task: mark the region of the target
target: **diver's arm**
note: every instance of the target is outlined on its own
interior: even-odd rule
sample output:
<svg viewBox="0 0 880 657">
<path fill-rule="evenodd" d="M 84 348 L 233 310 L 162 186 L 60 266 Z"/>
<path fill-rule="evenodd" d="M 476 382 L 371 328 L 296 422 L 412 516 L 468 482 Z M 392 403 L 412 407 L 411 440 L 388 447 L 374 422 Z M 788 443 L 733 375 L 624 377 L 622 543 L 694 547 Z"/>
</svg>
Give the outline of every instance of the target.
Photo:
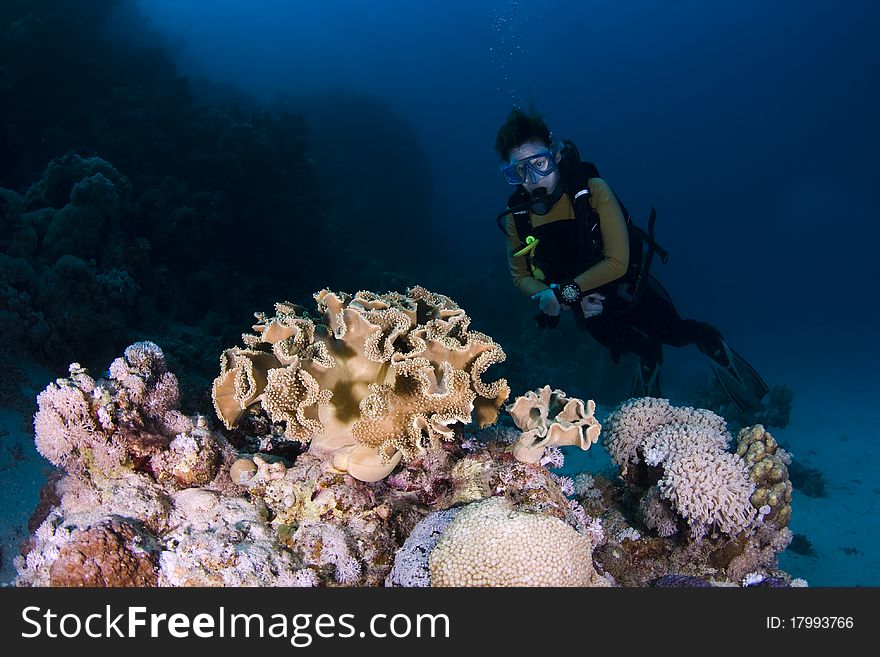
<svg viewBox="0 0 880 657">
<path fill-rule="evenodd" d="M 548 288 L 549 286 L 533 277 L 525 256 L 513 256 L 514 252 L 522 247 L 516 230 L 515 221 L 511 215 L 507 215 L 505 222 L 505 228 L 508 236 L 507 249 L 509 268 L 515 287 L 522 293 L 529 297 Z"/>
<path fill-rule="evenodd" d="M 590 201 L 599 216 L 603 247 L 603 259 L 576 277 L 574 281 L 582 291 L 588 292 L 623 276 L 627 271 L 629 259 L 629 238 L 625 219 L 619 204 L 607 183 L 600 178 L 592 178 L 589 182 L 591 194 Z"/>
</svg>

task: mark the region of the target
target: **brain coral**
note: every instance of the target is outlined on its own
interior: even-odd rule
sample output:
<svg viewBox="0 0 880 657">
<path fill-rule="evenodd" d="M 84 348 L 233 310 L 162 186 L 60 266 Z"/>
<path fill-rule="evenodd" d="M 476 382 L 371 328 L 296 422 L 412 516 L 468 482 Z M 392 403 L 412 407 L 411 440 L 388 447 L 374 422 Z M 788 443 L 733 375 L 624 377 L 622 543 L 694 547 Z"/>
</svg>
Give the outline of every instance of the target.
<svg viewBox="0 0 880 657">
<path fill-rule="evenodd" d="M 541 514 L 527 513 L 515 510 L 511 502 L 503 497 L 493 497 L 486 500 L 469 504 L 451 522 L 429 557 L 431 586 L 471 586 L 494 587 L 533 586 L 599 586 L 608 584 L 595 570 L 592 563 L 590 539 L 559 519 Z"/>
<path fill-rule="evenodd" d="M 221 372 L 212 386 L 215 409 L 227 428 L 234 428 L 246 412 L 262 410 L 275 422 L 283 424 L 286 439 L 311 443 L 311 450 L 333 450 L 333 465 L 364 481 L 375 481 L 387 475 L 401 459 L 409 459 L 453 437 L 453 424 L 470 422 L 473 413 L 481 427 L 493 423 L 510 390 L 504 379 L 488 382 L 483 377 L 490 365 L 504 361 L 505 353 L 489 336 L 469 329 L 470 317 L 449 298 L 416 286 L 403 294 L 360 291 L 353 295 L 324 290 L 314 295 L 321 318 L 315 320 L 300 307 L 285 303 L 277 304 L 275 317 L 258 314 L 253 334 L 244 334 L 245 348 L 229 348 L 221 357 Z"/>
</svg>

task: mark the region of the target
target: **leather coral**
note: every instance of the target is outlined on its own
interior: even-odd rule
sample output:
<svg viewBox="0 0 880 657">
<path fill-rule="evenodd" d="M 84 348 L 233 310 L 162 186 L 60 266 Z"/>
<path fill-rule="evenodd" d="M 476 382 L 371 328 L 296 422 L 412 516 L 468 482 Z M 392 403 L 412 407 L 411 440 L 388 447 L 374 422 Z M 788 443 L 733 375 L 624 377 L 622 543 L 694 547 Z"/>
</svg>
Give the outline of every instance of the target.
<svg viewBox="0 0 880 657">
<path fill-rule="evenodd" d="M 546 448 L 556 446 L 577 445 L 583 450 L 589 449 L 591 445 L 597 442 L 602 425 L 594 418 L 595 402 L 589 399 L 586 404 L 580 399 L 567 397 L 562 390 L 551 390 L 549 385 L 534 391 L 530 391 L 516 399 L 507 410 L 522 433 L 515 441 L 512 447 L 513 455 L 517 460 L 528 463 L 538 463 L 543 456 Z"/>
<path fill-rule="evenodd" d="M 252 334 L 243 335 L 244 348 L 230 348 L 221 355 L 221 372 L 212 385 L 215 410 L 228 429 L 235 427 L 246 413 L 264 411 L 272 421 L 284 425 L 284 438 L 310 444 L 310 451 L 327 451 L 336 467 L 363 481 L 376 481 L 387 476 L 401 460 L 407 460 L 454 437 L 454 424 L 475 421 L 482 427 L 493 424 L 510 391 L 505 379 L 485 380 L 487 368 L 506 359 L 503 350 L 489 336 L 469 329 L 470 318 L 452 299 L 419 287 L 412 287 L 405 294 L 362 291 L 353 294 L 323 290 L 314 295 L 319 315 L 313 318 L 303 308 L 287 303 L 276 304 L 274 317 L 259 313 Z"/>
</svg>

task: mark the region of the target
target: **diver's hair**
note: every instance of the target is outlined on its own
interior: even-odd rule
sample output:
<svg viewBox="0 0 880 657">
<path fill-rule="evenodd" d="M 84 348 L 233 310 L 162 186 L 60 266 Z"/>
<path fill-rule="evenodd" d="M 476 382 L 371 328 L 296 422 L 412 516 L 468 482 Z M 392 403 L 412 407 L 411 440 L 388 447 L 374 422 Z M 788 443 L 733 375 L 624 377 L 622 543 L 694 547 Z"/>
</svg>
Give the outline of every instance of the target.
<svg viewBox="0 0 880 657">
<path fill-rule="evenodd" d="M 503 160 L 508 160 L 511 151 L 522 144 L 532 140 L 540 140 L 550 147 L 552 140 L 552 135 L 542 116 L 534 110 L 528 114 L 515 107 L 509 114 L 496 135 L 495 150 Z"/>
</svg>

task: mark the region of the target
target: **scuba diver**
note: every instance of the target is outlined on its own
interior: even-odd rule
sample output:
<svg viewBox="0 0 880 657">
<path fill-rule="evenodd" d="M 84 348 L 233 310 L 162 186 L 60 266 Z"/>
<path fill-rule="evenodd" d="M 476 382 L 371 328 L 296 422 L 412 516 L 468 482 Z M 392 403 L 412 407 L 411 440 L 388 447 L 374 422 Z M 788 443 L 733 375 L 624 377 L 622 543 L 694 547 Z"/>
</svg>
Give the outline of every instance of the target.
<svg viewBox="0 0 880 657">
<path fill-rule="evenodd" d="M 516 188 L 508 200 L 508 208 L 497 217 L 498 225 L 508 238 L 508 263 L 515 287 L 536 302 L 541 312 L 535 317 L 540 329 L 553 329 L 559 324 L 561 311 L 571 310 L 579 329 L 587 332 L 610 352 L 612 362 L 619 363 L 621 354 L 634 353 L 639 359 L 631 394 L 635 397 L 661 397 L 659 377 L 663 344 L 680 347 L 692 344 L 708 356 L 719 383 L 733 404 L 743 413 L 758 407 L 768 388 L 757 372 L 725 343 L 720 332 L 708 323 L 680 317 L 667 291 L 649 271 L 655 253 L 665 264 L 668 255 L 652 238 L 656 213 L 652 208 L 647 231 L 636 226 L 623 205 L 592 163 L 582 162 L 573 142 L 555 139 L 540 114 L 513 109 L 498 132 L 495 147 L 504 162 L 500 167 L 506 182 Z"/>
</svg>

